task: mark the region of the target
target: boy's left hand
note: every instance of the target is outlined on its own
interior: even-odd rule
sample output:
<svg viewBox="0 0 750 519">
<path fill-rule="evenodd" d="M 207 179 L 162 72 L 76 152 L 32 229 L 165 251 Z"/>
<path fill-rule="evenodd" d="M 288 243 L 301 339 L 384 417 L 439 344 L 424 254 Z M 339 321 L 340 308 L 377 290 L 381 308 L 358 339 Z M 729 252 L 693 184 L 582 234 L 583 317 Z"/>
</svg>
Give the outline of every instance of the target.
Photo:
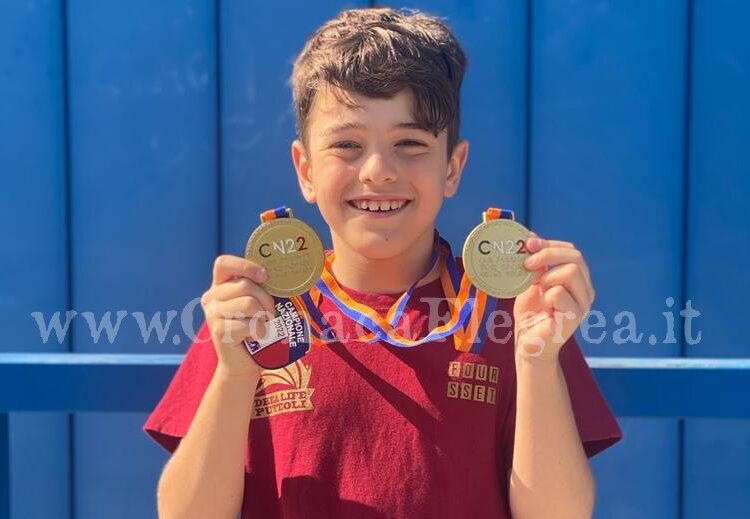
<svg viewBox="0 0 750 519">
<path fill-rule="evenodd" d="M 528 289 L 516 297 L 514 307 L 514 317 L 515 351 L 517 356 L 535 359 L 556 361 L 562 346 L 574 332 L 590 308 L 595 296 L 589 270 L 581 252 L 570 242 L 542 239 L 533 232 L 526 242 L 527 250 L 531 253 L 524 264 L 527 270 L 536 272 L 533 283 Z"/>
</svg>

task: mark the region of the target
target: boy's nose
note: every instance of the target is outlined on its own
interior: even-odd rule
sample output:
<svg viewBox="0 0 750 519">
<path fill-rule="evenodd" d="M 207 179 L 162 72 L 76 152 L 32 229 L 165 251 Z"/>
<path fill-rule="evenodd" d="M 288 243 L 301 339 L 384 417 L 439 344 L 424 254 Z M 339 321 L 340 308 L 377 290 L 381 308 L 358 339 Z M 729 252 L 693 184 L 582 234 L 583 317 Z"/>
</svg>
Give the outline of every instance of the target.
<svg viewBox="0 0 750 519">
<path fill-rule="evenodd" d="M 376 184 L 383 183 L 390 183 L 396 180 L 396 171 L 380 153 L 372 153 L 363 164 L 360 170 L 360 181 L 364 183 L 372 183 Z"/>
</svg>

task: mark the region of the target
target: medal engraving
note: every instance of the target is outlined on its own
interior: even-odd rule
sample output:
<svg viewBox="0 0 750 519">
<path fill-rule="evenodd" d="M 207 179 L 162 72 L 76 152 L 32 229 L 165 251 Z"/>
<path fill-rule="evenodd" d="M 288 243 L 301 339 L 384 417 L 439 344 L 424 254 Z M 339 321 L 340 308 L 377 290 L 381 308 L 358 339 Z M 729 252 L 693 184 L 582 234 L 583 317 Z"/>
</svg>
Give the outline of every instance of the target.
<svg viewBox="0 0 750 519">
<path fill-rule="evenodd" d="M 463 257 L 465 271 L 474 286 L 491 296 L 498 298 L 512 298 L 526 290 L 531 284 L 534 274 L 524 268 L 523 263 L 528 255 L 525 242 L 530 233 L 524 226 L 510 219 L 501 218 L 487 221 L 476 226 L 468 236 L 464 244 Z"/>
<path fill-rule="evenodd" d="M 261 285 L 269 294 L 279 297 L 288 297 L 297 296 L 307 292 L 320 277 L 323 268 L 324 250 L 322 243 L 312 228 L 297 218 L 278 218 L 263 223 L 253 231 L 247 243 L 245 254 L 246 259 L 263 266 L 268 272 L 267 281 Z"/>
</svg>

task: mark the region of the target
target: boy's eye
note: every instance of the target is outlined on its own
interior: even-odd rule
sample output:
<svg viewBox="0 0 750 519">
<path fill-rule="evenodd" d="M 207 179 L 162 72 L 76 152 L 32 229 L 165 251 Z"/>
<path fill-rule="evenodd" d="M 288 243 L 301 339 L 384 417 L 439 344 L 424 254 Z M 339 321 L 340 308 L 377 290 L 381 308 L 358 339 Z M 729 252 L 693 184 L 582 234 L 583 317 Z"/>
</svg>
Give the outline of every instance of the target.
<svg viewBox="0 0 750 519">
<path fill-rule="evenodd" d="M 410 140 L 402 140 L 397 143 L 397 145 L 410 146 L 424 146 L 424 143 L 418 141 Z"/>
<path fill-rule="evenodd" d="M 348 150 L 352 150 L 362 148 L 358 143 L 351 141 L 341 141 L 335 143 L 331 145 L 331 148 L 338 149 Z M 425 147 L 426 145 L 422 142 L 419 141 L 406 139 L 406 140 L 397 141 L 396 146 L 403 147 Z"/>
<path fill-rule="evenodd" d="M 356 143 L 349 141 L 341 141 L 343 142 L 338 142 L 334 144 L 331 146 L 332 148 L 347 149 L 355 149 L 359 147 L 360 146 Z"/>
</svg>

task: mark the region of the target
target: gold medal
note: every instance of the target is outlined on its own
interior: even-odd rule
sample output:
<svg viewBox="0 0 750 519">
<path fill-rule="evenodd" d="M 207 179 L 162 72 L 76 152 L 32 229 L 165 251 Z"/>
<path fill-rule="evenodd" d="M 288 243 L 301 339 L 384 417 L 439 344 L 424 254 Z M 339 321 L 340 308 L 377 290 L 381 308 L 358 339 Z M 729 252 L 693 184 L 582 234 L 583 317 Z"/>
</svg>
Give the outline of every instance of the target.
<svg viewBox="0 0 750 519">
<path fill-rule="evenodd" d="M 308 291 L 320 277 L 325 256 L 323 244 L 313 229 L 302 221 L 293 217 L 289 209 L 289 216 L 262 221 L 261 225 L 254 230 L 246 245 L 245 258 L 260 265 L 267 269 L 268 279 L 261 285 L 271 296 L 288 297 L 298 296 Z"/>
<path fill-rule="evenodd" d="M 463 261 L 465 271 L 474 286 L 491 296 L 498 298 L 513 298 L 527 289 L 533 281 L 534 273 L 524 269 L 523 262 L 530 255 L 526 248 L 526 240 L 531 234 L 524 226 L 511 219 L 500 218 L 486 221 L 476 226 L 468 235 L 463 248 Z"/>
</svg>

